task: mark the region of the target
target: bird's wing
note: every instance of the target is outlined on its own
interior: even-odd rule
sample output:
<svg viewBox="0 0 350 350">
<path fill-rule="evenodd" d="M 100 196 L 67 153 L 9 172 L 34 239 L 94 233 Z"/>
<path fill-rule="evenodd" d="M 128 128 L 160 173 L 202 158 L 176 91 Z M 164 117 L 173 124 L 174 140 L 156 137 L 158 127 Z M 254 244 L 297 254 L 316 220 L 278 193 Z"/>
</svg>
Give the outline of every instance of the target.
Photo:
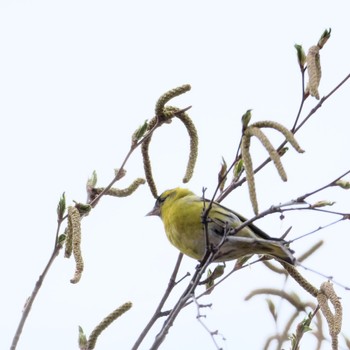
<svg viewBox="0 0 350 350">
<path fill-rule="evenodd" d="M 227 229 L 227 225 L 231 225 L 238 226 L 248 220 L 244 216 L 216 202 L 214 202 L 211 211 L 210 209 L 209 218 L 215 218 L 212 229 L 218 234 L 222 236 Z M 247 225 L 254 234 L 260 238 L 268 240 L 281 241 L 281 239 L 271 237 L 259 228 L 253 224 Z M 209 204 L 210 200 L 204 200 Z"/>
</svg>

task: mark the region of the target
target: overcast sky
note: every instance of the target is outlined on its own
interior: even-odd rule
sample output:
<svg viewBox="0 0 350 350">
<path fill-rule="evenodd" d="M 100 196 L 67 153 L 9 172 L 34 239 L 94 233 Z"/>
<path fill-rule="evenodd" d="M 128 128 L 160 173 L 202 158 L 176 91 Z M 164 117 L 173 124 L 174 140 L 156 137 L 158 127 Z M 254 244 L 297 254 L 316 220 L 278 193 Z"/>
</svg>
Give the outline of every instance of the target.
<svg viewBox="0 0 350 350">
<path fill-rule="evenodd" d="M 85 183 L 94 169 L 98 174 L 98 186 L 106 186 L 128 152 L 131 134 L 146 119 L 153 117 L 155 102 L 162 93 L 187 82 L 193 89 L 170 103 L 181 108 L 191 105 L 190 115 L 197 127 L 200 140 L 200 152 L 194 177 L 187 186 L 200 195 L 203 186 L 208 188 L 208 196 L 214 192 L 222 155 L 229 162 L 234 158 L 241 131 L 240 117 L 248 108 L 253 109 L 253 121 L 271 119 L 291 127 L 300 104 L 301 85 L 294 44 L 302 44 L 306 50 L 316 43 L 325 29 L 332 28 L 332 37 L 320 53 L 323 72 L 319 95 L 326 95 L 350 72 L 349 23 L 349 4 L 345 1 L 163 1 L 32 1 L 0 0 L 0 90 L 2 209 L 2 252 L 0 258 L 2 281 L 0 304 L 0 349 L 9 348 L 26 299 L 30 294 L 52 251 L 56 227 L 56 208 L 60 195 L 65 191 L 68 204 L 86 201 Z M 131 197 L 124 199 L 104 198 L 88 218 L 84 218 L 82 250 L 86 269 L 79 284 L 73 286 L 69 281 L 74 272 L 74 261 L 58 257 L 47 277 L 25 325 L 18 349 L 77 349 L 77 332 L 80 324 L 88 335 L 97 323 L 117 306 L 129 300 L 133 302 L 133 308 L 101 335 L 96 349 L 130 349 L 156 307 L 166 287 L 178 254 L 166 238 L 159 218 L 143 216 L 153 207 L 154 199 L 145 185 Z M 350 84 L 346 83 L 296 135 L 305 152 L 302 156 L 292 150 L 283 158 L 289 181 L 283 184 L 272 167 L 264 170 L 256 180 L 260 209 L 289 200 L 324 185 L 349 169 Z M 276 330 L 263 296 L 245 303 L 244 298 L 253 288 L 268 287 L 293 291 L 310 300 L 292 280 L 285 287 L 283 278 L 270 272 L 262 266 L 255 265 L 234 275 L 203 301 L 214 305 L 205 311 L 207 326 L 224 336 L 215 338 L 224 349 L 261 349 L 263 341 Z M 178 120 L 159 129 L 150 145 L 154 174 L 159 191 L 181 185 L 188 153 L 188 135 Z M 320 239 L 325 239 L 325 245 L 304 264 L 349 286 L 349 224 L 345 222 L 296 242 L 293 247 L 298 256 Z M 162 349 L 215 349 L 210 337 L 196 319 L 197 309 L 189 306 L 177 319 Z M 268 234 L 277 237 L 292 225 L 291 239 L 332 221 L 335 217 L 298 212 L 280 221 L 277 215 L 257 222 Z M 253 216 L 246 189 L 244 185 L 229 196 L 223 203 L 249 217 Z M 349 192 L 333 188 L 313 198 L 337 201 L 334 210 L 350 213 Z M 144 176 L 140 154 L 137 150 L 126 165 L 127 174 L 117 187 L 126 187 L 134 178 Z M 350 295 L 343 288 L 335 287 L 345 306 L 343 331 L 350 337 Z M 197 262 L 185 257 L 180 274 L 192 272 Z M 253 142 L 255 164 L 266 157 L 266 152 Z M 140 348 L 148 349 L 161 325 L 161 320 Z M 287 304 L 276 301 L 283 321 L 291 312 Z M 185 281 L 177 287 L 167 307 L 170 308 L 185 286 Z M 318 103 L 310 97 L 305 104 L 303 117 Z M 326 279 L 304 272 L 313 284 L 318 286 Z M 272 138 L 277 146 L 282 139 L 271 132 Z M 312 336 L 308 335 L 302 344 L 312 344 Z"/>
</svg>

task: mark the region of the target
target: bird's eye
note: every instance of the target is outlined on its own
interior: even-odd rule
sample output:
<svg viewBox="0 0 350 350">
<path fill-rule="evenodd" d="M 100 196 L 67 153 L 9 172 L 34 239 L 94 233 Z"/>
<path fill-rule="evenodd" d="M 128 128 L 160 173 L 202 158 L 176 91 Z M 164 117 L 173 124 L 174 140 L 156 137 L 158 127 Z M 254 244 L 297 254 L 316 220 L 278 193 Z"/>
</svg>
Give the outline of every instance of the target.
<svg viewBox="0 0 350 350">
<path fill-rule="evenodd" d="M 165 201 L 168 196 L 164 196 L 164 197 L 159 196 L 157 199 L 156 204 L 159 206 Z"/>
</svg>

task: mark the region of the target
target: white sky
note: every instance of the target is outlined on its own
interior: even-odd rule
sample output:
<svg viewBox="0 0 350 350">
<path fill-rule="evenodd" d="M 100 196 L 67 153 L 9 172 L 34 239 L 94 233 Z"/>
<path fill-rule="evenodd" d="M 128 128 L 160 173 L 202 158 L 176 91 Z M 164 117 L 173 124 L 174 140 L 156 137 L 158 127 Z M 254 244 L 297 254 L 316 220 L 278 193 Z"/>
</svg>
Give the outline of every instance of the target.
<svg viewBox="0 0 350 350">
<path fill-rule="evenodd" d="M 0 99 L 2 166 L 2 251 L 0 259 L 2 282 L 0 305 L 0 349 L 9 348 L 23 306 L 51 253 L 56 227 L 56 208 L 60 195 L 65 191 L 68 203 L 86 200 L 85 184 L 93 169 L 97 171 L 100 186 L 104 186 L 113 178 L 113 169 L 119 167 L 128 150 L 132 132 L 146 119 L 153 117 L 156 98 L 169 89 L 189 82 L 193 90 L 171 103 L 180 107 L 193 106 L 190 112 L 200 137 L 200 152 L 195 176 L 188 186 L 199 195 L 204 185 L 210 195 L 214 189 L 222 155 L 229 162 L 235 153 L 241 130 L 240 117 L 249 108 L 253 108 L 253 121 L 269 119 L 291 126 L 299 106 L 301 92 L 300 77 L 293 45 L 300 42 L 306 49 L 316 43 L 324 29 L 332 27 L 332 37 L 321 52 L 323 74 L 319 93 L 324 96 L 349 73 L 349 5 L 344 1 L 241 1 L 94 1 L 18 1 L 0 0 Z M 83 223 L 83 252 L 86 268 L 78 286 L 68 283 L 74 272 L 74 263 L 59 256 L 43 285 L 25 326 L 18 349 L 77 349 L 78 324 L 89 334 L 95 325 L 114 308 L 128 300 L 135 306 L 100 337 L 96 349 L 129 349 L 151 316 L 166 287 L 178 253 L 168 242 L 160 220 L 143 216 L 153 207 L 154 200 L 144 185 L 134 196 L 126 199 L 105 198 Z M 288 183 L 281 183 L 274 169 L 265 169 L 257 179 L 260 208 L 287 201 L 328 182 L 349 169 L 349 82 L 333 96 L 296 136 L 306 153 L 300 156 L 292 150 L 283 159 L 289 178 Z M 223 334 L 227 341 L 216 338 L 225 349 L 261 349 L 263 341 L 276 330 L 263 296 L 244 303 L 244 298 L 252 289 L 261 287 L 284 288 L 283 279 L 260 266 L 253 266 L 234 275 L 202 302 L 214 304 L 211 310 L 205 309 L 207 326 Z M 187 134 L 181 124 L 175 122 L 158 130 L 151 148 L 155 177 L 160 191 L 181 185 L 188 149 Z M 327 243 L 306 264 L 349 286 L 348 223 L 343 223 L 297 242 L 292 246 L 299 255 L 322 237 Z M 215 349 L 211 339 L 196 319 L 197 310 L 190 306 L 177 320 L 161 349 Z M 300 212 L 281 221 L 275 215 L 258 223 L 272 236 L 278 236 L 292 224 L 291 239 L 331 221 L 332 217 Z M 253 215 L 245 186 L 234 193 L 223 203 L 247 216 Z M 350 212 L 348 192 L 334 189 L 313 198 L 338 201 L 335 210 Z M 136 152 L 127 164 L 128 175 L 117 185 L 124 188 L 135 178 L 143 175 L 140 153 Z M 336 287 L 345 307 L 343 331 L 350 337 L 349 291 Z M 180 273 L 192 272 L 196 262 L 186 257 Z M 163 321 L 160 321 L 141 348 L 147 350 Z M 310 300 L 291 280 L 286 287 Z M 305 105 L 303 116 L 318 102 L 310 98 Z M 284 318 L 292 311 L 282 302 L 279 309 Z M 306 275 L 318 286 L 325 280 L 313 274 Z M 266 154 L 256 145 L 255 163 Z M 185 286 L 183 282 L 177 289 L 172 302 Z M 313 343 L 310 335 L 305 337 L 304 344 Z"/>
</svg>

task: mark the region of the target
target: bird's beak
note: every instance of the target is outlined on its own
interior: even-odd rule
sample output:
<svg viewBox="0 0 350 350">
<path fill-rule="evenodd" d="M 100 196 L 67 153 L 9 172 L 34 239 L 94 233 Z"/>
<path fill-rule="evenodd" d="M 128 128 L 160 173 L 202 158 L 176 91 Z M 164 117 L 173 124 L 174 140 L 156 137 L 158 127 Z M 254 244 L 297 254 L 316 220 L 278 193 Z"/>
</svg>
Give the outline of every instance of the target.
<svg viewBox="0 0 350 350">
<path fill-rule="evenodd" d="M 160 208 L 159 206 L 155 206 L 150 212 L 145 215 L 147 216 L 160 216 Z"/>
</svg>

